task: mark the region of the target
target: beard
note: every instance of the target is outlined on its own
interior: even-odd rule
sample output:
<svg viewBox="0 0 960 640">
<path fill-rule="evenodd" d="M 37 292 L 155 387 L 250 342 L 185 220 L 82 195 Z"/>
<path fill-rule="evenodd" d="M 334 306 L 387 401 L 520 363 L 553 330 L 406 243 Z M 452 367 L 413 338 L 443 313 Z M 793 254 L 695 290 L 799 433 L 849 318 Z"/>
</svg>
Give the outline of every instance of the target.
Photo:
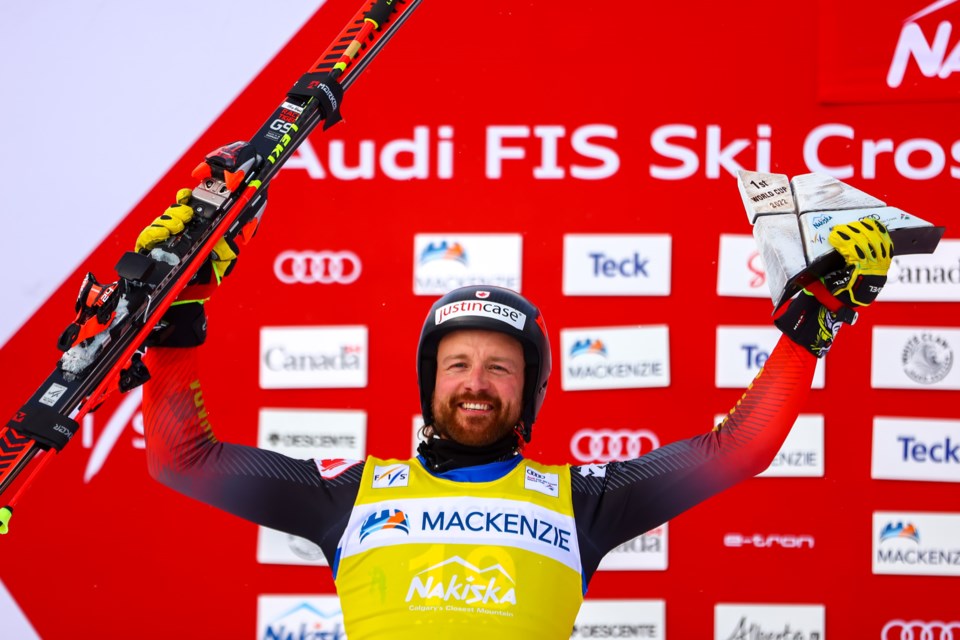
<svg viewBox="0 0 960 640">
<path fill-rule="evenodd" d="M 519 421 L 520 408 L 509 404 L 505 405 L 499 400 L 486 394 L 466 394 L 451 397 L 445 401 L 438 400 L 435 394 L 432 404 L 432 410 L 434 419 L 432 427 L 435 435 L 469 446 L 485 446 L 496 442 L 512 432 Z M 490 404 L 493 408 L 488 414 L 474 416 L 464 415 L 458 407 L 464 402 L 480 402 Z"/>
</svg>

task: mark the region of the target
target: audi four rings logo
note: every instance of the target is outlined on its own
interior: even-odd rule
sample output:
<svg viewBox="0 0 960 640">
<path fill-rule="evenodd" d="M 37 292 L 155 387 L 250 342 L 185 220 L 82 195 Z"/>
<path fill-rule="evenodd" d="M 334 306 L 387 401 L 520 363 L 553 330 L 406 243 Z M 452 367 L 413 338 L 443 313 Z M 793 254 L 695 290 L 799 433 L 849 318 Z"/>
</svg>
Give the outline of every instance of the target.
<svg viewBox="0 0 960 640">
<path fill-rule="evenodd" d="M 274 263 L 274 271 L 277 278 L 285 284 L 351 284 L 359 278 L 363 266 L 358 256 L 350 251 L 296 251 L 288 250 L 279 254 Z"/>
<path fill-rule="evenodd" d="M 960 621 L 945 622 L 941 621 L 928 621 L 914 620 L 906 621 L 897 619 L 889 621 L 883 628 L 881 634 L 881 640 L 960 640 Z"/>
<path fill-rule="evenodd" d="M 580 462 L 591 462 L 602 463 L 632 459 L 659 447 L 659 439 L 653 432 L 644 429 L 634 430 L 581 429 L 574 434 L 571 440 L 570 450 L 573 456 Z"/>
</svg>

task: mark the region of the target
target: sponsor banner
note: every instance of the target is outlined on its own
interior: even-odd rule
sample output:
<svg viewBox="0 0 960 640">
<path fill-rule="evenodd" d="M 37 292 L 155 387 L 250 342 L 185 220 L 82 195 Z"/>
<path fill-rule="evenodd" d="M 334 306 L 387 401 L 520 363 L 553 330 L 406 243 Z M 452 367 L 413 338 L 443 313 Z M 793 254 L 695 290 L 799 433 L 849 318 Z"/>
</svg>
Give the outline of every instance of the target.
<svg viewBox="0 0 960 640">
<path fill-rule="evenodd" d="M 499 321 L 507 324 L 517 330 L 523 331 L 527 318 L 526 314 L 505 304 L 481 299 L 479 300 L 463 300 L 447 304 L 437 309 L 435 313 L 434 322 L 438 326 L 447 321 L 466 316 L 482 317 Z M 489 292 L 477 292 L 477 297 L 481 297 L 486 298 Z"/>
<path fill-rule="evenodd" d="M 292 638 L 311 638 L 327 640 L 346 640 L 347 636 L 344 631 L 342 612 L 338 597 L 330 595 L 259 595 L 257 606 L 257 640 L 272 640 Z"/>
<path fill-rule="evenodd" d="M 581 604 L 570 638 L 641 638 L 647 640 L 666 640 L 665 624 L 665 600 L 603 600 L 587 599 Z"/>
<path fill-rule="evenodd" d="M 375 548 L 403 544 L 438 544 L 497 545 L 521 549 L 547 556 L 577 571 L 581 571 L 576 531 L 573 518 L 530 502 L 498 498 L 439 498 L 388 499 L 354 509 L 341 541 L 341 557 L 345 558 Z M 407 465 L 391 465 L 391 469 Z"/>
<path fill-rule="evenodd" d="M 872 337 L 872 363 L 871 384 L 873 388 L 888 389 L 922 389 L 955 390 L 960 389 L 960 367 L 954 366 L 955 353 L 960 341 L 960 329 L 940 327 L 874 327 Z"/>
<path fill-rule="evenodd" d="M 333 459 L 362 460 L 366 454 L 366 413 L 362 411 L 335 410 L 269 409 L 265 408 L 259 411 L 258 447 L 276 452 L 297 459 L 329 460 Z M 258 527 L 257 561 L 262 564 L 307 565 L 326 566 L 327 562 L 319 546 L 303 538 L 264 527 Z"/>
<path fill-rule="evenodd" d="M 734 640 L 760 638 L 790 638 L 790 640 L 825 640 L 825 607 L 821 605 L 790 604 L 718 604 L 715 607 L 714 630 L 714 640 Z"/>
<path fill-rule="evenodd" d="M 824 416 L 817 414 L 801 414 L 794 423 L 787 437 L 770 466 L 754 477 L 824 477 Z M 715 421 L 718 425 L 726 415 L 717 415 Z"/>
<path fill-rule="evenodd" d="M 503 287 L 521 292 L 522 240 L 520 234 L 416 234 L 414 240 L 414 277 L 413 290 L 415 295 L 442 295 L 456 288 L 471 285 L 486 285 Z"/>
<path fill-rule="evenodd" d="M 611 571 L 666 571 L 668 567 L 668 530 L 669 522 L 640 535 L 616 547 L 605 555 L 598 566 L 598 570 Z"/>
<path fill-rule="evenodd" d="M 390 465 L 375 465 L 374 472 L 372 478 L 372 488 L 376 489 L 380 488 L 403 487 L 408 486 L 410 475 L 410 466 L 407 464 L 394 464 Z"/>
<path fill-rule="evenodd" d="M 368 366 L 368 331 L 366 326 L 312 326 L 308 327 L 262 327 L 260 333 L 260 351 L 259 379 L 261 389 L 342 388 L 361 388 L 367 386 Z"/>
<path fill-rule="evenodd" d="M 960 513 L 902 512 L 873 512 L 872 573 L 876 574 L 960 576 Z"/>
<path fill-rule="evenodd" d="M 878 479 L 946 482 L 960 482 L 960 421 L 916 418 L 897 418 L 875 417 L 873 424 L 873 437 L 871 478 Z"/>
<path fill-rule="evenodd" d="M 642 327 L 606 327 L 562 329 L 560 333 L 561 345 L 561 388 L 568 391 L 579 390 L 666 387 L 670 386 L 669 345 L 669 328 L 665 325 Z"/>
<path fill-rule="evenodd" d="M 525 470 L 525 478 L 524 489 L 535 491 L 553 497 L 558 497 L 559 493 L 559 478 L 558 474 L 552 473 L 542 473 L 528 466 Z"/>
<path fill-rule="evenodd" d="M 767 298 L 771 297 L 764 264 L 752 235 L 728 234 L 721 234 L 720 239 L 718 267 L 717 294 L 723 296 Z"/>
<path fill-rule="evenodd" d="M 664 234 L 626 235 L 565 234 L 564 239 L 563 272 L 563 294 L 570 296 L 666 296 L 670 294 L 671 278 L 671 236 Z"/>
<path fill-rule="evenodd" d="M 754 533 L 728 532 L 723 535 L 723 546 L 729 548 L 778 549 L 812 549 L 816 546 L 814 536 L 807 534 Z"/>
<path fill-rule="evenodd" d="M 782 334 L 776 327 L 760 326 L 720 326 L 717 328 L 715 381 L 718 388 L 744 388 L 750 384 L 763 366 Z M 818 389 L 825 387 L 825 359 L 820 358 L 817 363 L 811 388 Z"/>
<path fill-rule="evenodd" d="M 954 640 L 960 637 L 960 620 L 942 620 L 894 619 L 887 622 L 881 630 L 880 640 Z"/>
<path fill-rule="evenodd" d="M 933 254 L 916 254 L 895 256 L 892 261 L 887 280 L 882 293 L 883 301 L 942 301 L 953 302 L 960 301 L 960 240 L 942 239 Z"/>
<path fill-rule="evenodd" d="M 362 270 L 362 264 L 359 257 L 351 251 L 310 250 L 300 251 L 287 250 L 278 254 L 274 261 L 274 274 L 279 281 L 285 284 L 335 284 L 350 285 L 359 278 Z"/>
<path fill-rule="evenodd" d="M 570 452 L 578 463 L 604 463 L 614 461 L 620 461 L 637 458 L 659 447 L 660 443 L 658 436 L 652 431 L 645 429 L 591 429 L 587 428 L 579 430 L 573 434 L 570 443 Z"/>
<path fill-rule="evenodd" d="M 921 101 L 956 101 L 960 92 L 960 65 L 957 61 L 957 34 L 960 29 L 960 7 L 951 0 L 929 0 L 911 3 L 883 3 L 864 11 L 862 6 L 840 0 L 824 0 L 819 13 L 820 17 L 818 78 L 820 99 L 827 102 L 851 103 Z"/>
</svg>

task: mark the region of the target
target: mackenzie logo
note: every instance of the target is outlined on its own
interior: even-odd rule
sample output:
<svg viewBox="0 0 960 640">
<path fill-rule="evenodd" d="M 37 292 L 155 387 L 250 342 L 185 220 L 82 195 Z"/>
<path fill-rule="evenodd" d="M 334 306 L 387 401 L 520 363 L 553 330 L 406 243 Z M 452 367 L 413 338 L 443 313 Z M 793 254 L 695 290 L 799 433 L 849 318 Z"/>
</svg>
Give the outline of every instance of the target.
<svg viewBox="0 0 960 640">
<path fill-rule="evenodd" d="M 607 357 L 607 350 L 605 344 L 600 340 L 593 340 L 588 338 L 576 341 L 571 349 L 570 354 L 572 358 L 586 354 L 594 354 Z"/>
<path fill-rule="evenodd" d="M 437 260 L 445 260 L 458 262 L 466 266 L 467 264 L 467 256 L 463 246 L 458 242 L 449 243 L 445 240 L 438 243 L 429 243 L 421 253 L 419 260 L 420 265 Z"/>
<path fill-rule="evenodd" d="M 410 529 L 409 522 L 404 512 L 398 509 L 385 509 L 375 512 L 368 516 L 364 521 L 361 526 L 359 539 L 361 543 L 372 533 L 384 530 L 394 530 L 409 534 Z"/>
<path fill-rule="evenodd" d="M 575 390 L 656 387 L 669 386 L 669 362 L 668 329 L 665 325 L 644 327 L 590 327 L 561 330 L 561 387 L 565 390 Z"/>
<path fill-rule="evenodd" d="M 942 512 L 875 512 L 873 513 L 872 574 L 927 575 L 960 576 L 960 513 Z"/>
<path fill-rule="evenodd" d="M 911 523 L 905 525 L 901 522 L 895 523 L 888 523 L 883 529 L 880 534 L 880 541 L 883 542 L 890 539 L 901 538 L 911 540 L 919 544 L 919 532 L 916 526 Z"/>
<path fill-rule="evenodd" d="M 455 236 L 432 234 L 416 234 L 414 238 L 413 255 L 413 289 L 415 295 L 442 295 L 462 286 L 476 285 L 504 287 L 519 292 L 521 291 L 522 259 L 522 237 L 518 234 L 459 234 Z"/>
</svg>

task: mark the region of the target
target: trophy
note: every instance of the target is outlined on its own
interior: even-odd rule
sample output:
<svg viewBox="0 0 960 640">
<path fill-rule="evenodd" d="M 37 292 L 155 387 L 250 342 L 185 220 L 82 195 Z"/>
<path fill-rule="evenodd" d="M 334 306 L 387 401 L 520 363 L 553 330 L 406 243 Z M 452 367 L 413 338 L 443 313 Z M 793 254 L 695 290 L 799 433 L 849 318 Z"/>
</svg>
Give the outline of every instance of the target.
<svg viewBox="0 0 960 640">
<path fill-rule="evenodd" d="M 887 206 L 885 202 L 827 175 L 811 173 L 796 176 L 791 179 L 785 175 L 740 170 L 738 174 L 740 192 L 766 272 L 772 300 L 776 309 L 788 301 L 808 283 L 844 266 L 844 260 L 827 241 L 831 229 L 836 225 L 867 219 L 879 221 L 887 227 L 893 241 L 895 255 L 931 253 L 935 250 L 945 230 L 898 208 Z"/>
</svg>

